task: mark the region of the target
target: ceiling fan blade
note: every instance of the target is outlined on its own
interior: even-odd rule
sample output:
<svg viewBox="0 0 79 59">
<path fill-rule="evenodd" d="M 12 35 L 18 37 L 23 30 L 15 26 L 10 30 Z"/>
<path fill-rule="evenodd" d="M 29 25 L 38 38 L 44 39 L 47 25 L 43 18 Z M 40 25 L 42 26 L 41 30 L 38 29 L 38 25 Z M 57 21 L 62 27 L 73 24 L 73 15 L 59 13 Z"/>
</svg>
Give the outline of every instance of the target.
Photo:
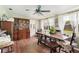
<svg viewBox="0 0 79 59">
<path fill-rule="evenodd" d="M 41 5 L 38 5 L 38 10 L 42 9 L 41 8 Z"/>
<path fill-rule="evenodd" d="M 41 10 L 41 12 L 50 12 L 50 10 Z"/>
</svg>

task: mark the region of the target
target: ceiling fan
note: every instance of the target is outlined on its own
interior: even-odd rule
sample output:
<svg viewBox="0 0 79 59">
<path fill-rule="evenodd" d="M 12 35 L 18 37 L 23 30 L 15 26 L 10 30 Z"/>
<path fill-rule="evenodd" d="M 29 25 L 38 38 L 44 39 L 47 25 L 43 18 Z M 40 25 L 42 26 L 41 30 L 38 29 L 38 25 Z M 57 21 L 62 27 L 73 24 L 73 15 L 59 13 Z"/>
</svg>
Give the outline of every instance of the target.
<svg viewBox="0 0 79 59">
<path fill-rule="evenodd" d="M 39 14 L 43 15 L 43 12 L 50 12 L 50 10 L 43 10 L 41 9 L 41 5 L 38 5 L 36 9 L 35 8 L 35 13 L 34 14 L 38 13 Z"/>
</svg>

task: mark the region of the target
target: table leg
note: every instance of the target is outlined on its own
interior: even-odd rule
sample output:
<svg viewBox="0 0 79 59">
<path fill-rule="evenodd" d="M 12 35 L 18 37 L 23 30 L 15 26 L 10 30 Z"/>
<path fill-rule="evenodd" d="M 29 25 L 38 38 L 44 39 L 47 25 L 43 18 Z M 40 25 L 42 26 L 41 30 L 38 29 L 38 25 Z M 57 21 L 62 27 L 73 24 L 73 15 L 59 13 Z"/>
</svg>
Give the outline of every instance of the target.
<svg viewBox="0 0 79 59">
<path fill-rule="evenodd" d="M 51 49 L 50 47 L 50 53 L 54 52 L 53 51 L 52 47 Z"/>
<path fill-rule="evenodd" d="M 54 52 L 54 53 L 58 52 L 56 50 L 56 46 L 55 48 L 50 48 L 50 53 Z"/>
</svg>

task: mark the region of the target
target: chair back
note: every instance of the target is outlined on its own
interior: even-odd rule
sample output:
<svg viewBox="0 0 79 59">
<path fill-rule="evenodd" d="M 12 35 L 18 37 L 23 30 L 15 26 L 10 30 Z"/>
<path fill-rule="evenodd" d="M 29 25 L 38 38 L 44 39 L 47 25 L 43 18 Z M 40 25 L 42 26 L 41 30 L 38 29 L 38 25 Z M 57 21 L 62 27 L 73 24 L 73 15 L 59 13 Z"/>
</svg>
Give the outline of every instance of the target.
<svg viewBox="0 0 79 59">
<path fill-rule="evenodd" d="M 70 43 L 71 46 L 74 40 L 75 41 L 76 34 L 73 32 Z"/>
</svg>

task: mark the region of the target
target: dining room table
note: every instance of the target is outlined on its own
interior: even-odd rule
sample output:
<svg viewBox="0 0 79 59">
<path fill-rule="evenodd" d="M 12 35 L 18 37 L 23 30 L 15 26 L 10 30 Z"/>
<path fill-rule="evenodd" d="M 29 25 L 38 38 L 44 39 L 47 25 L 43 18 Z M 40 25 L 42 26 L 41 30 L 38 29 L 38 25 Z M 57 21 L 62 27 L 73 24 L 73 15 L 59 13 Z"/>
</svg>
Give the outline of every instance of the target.
<svg viewBox="0 0 79 59">
<path fill-rule="evenodd" d="M 50 34 L 45 32 L 36 32 L 36 34 L 40 34 L 44 36 L 46 36 L 50 38 L 52 39 L 50 40 L 54 40 L 51 38 L 54 38 L 55 42 L 56 42 L 63 47 L 65 48 L 63 49 L 70 50 L 71 50 L 72 47 L 70 45 L 70 41 L 72 37 L 73 36 L 70 36 L 59 33 Z M 79 52 L 79 47 L 77 45 L 78 44 L 73 42 L 73 44 L 77 46 L 76 47 L 74 46 L 74 50 L 78 52 Z M 70 39 L 70 40 L 69 41 L 69 39 Z M 69 52 L 69 51 L 68 50 L 68 52 Z"/>
<path fill-rule="evenodd" d="M 50 33 L 40 32 L 36 32 L 36 34 L 38 34 L 51 38 L 51 40 L 53 40 L 57 43 L 62 46 L 70 45 L 70 41 L 67 40 L 71 38 L 71 37 L 60 33 L 48 34 Z M 52 39 L 53 38 L 55 39 Z"/>
<path fill-rule="evenodd" d="M 51 38 L 55 38 L 55 40 L 64 41 L 72 37 L 68 36 L 67 36 L 63 34 L 59 33 L 49 34 L 50 33 L 41 32 L 37 32 L 37 34 L 40 34 L 45 35 Z"/>
</svg>

